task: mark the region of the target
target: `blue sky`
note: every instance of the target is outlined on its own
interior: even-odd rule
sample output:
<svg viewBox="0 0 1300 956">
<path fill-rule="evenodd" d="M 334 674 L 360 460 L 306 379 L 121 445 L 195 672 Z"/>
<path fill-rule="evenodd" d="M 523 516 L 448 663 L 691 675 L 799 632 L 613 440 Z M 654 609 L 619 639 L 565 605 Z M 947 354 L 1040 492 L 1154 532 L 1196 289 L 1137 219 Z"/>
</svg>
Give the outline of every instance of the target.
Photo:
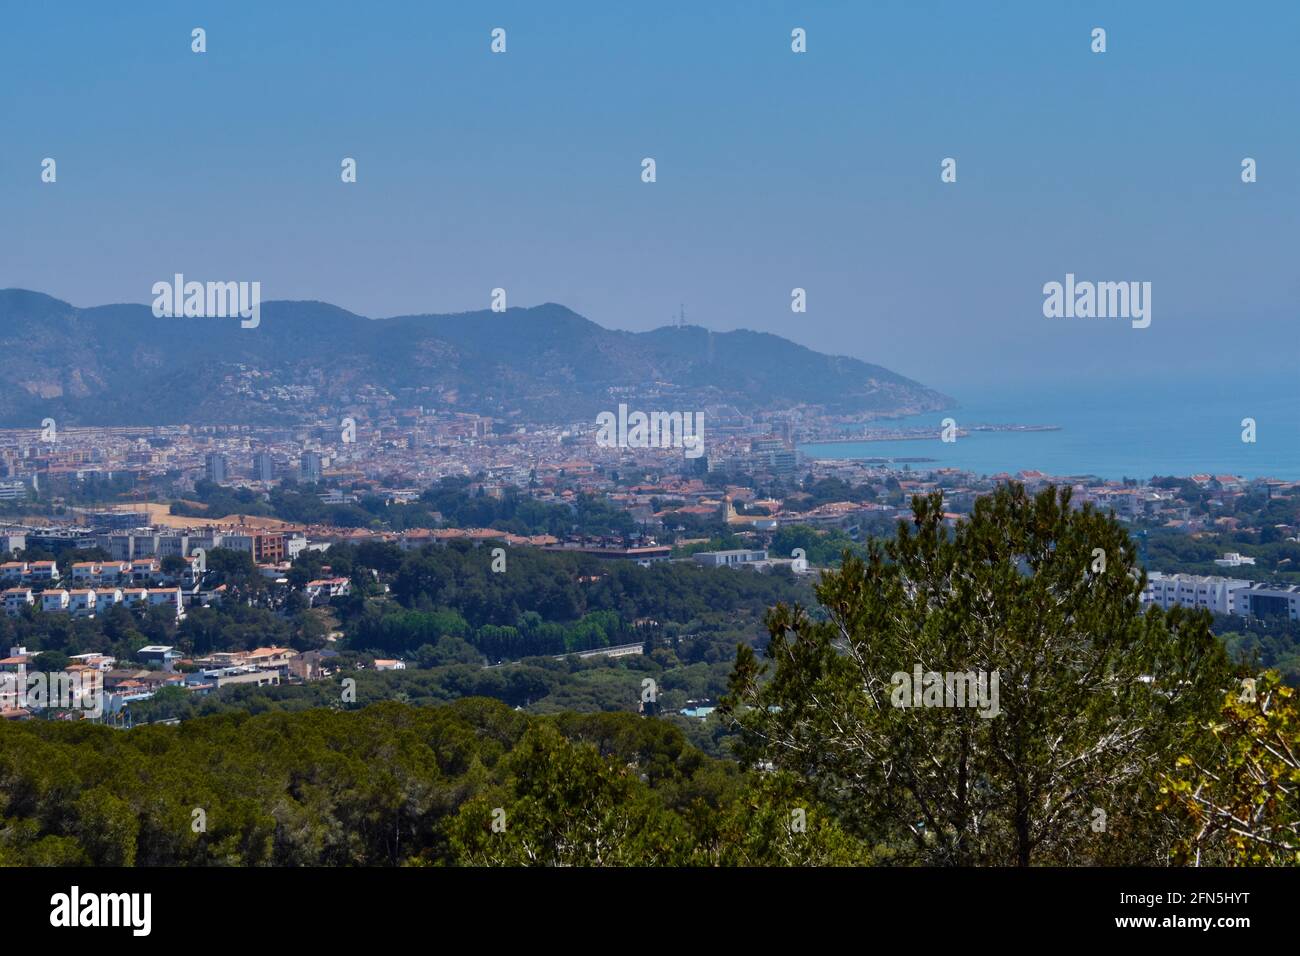
<svg viewBox="0 0 1300 956">
<path fill-rule="evenodd" d="M 261 280 L 264 298 L 319 298 L 370 316 L 486 308 L 492 287 L 506 287 L 511 306 L 560 301 L 605 326 L 638 330 L 666 324 L 684 302 L 689 320 L 712 328 L 769 330 L 823 351 L 859 356 L 967 397 L 985 385 L 1109 382 L 1190 375 L 1212 386 L 1248 378 L 1286 378 L 1297 365 L 1300 225 L 1300 4 L 1000 2 L 533 3 L 11 3 L 0 17 L 0 286 L 32 287 L 80 305 L 149 300 L 152 283 L 180 271 L 192 278 Z M 1082 279 L 1152 281 L 1153 325 L 1043 318 L 1041 287 L 1070 271 Z M 357 158 L 359 183 L 340 183 L 342 157 Z M 807 288 L 808 313 L 790 313 L 790 289 Z M 790 53 L 792 27 L 808 30 L 808 54 Z M 958 183 L 940 183 L 939 161 L 958 159 Z M 507 29 L 508 53 L 491 55 L 489 31 Z M 1259 182 L 1240 183 L 1242 157 L 1258 160 Z M 190 52 L 192 27 L 207 28 L 208 53 Z M 58 160 L 58 183 L 39 182 L 43 157 Z M 1107 28 L 1107 53 L 1089 51 L 1092 27 Z M 640 182 L 642 157 L 657 159 L 658 183 Z"/>
</svg>

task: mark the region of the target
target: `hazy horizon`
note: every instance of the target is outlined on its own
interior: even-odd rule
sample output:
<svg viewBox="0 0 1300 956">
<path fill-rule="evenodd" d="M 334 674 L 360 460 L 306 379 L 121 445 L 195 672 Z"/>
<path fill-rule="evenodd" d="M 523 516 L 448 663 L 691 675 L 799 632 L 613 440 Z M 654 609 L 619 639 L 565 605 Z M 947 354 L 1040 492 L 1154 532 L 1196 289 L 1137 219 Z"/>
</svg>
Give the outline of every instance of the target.
<svg viewBox="0 0 1300 956">
<path fill-rule="evenodd" d="M 619 11 L 578 3 L 560 13 L 504 2 L 482 12 L 397 4 L 388 18 L 356 19 L 350 9 L 301 12 L 249 4 L 107 8 L 75 2 L 61 18 L 25 6 L 10 11 L 0 50 L 5 87 L 34 93 L 6 98 L 8 146 L 0 155 L 7 228 L 0 237 L 0 285 L 36 289 L 74 303 L 147 302 L 151 283 L 179 271 L 196 278 L 261 280 L 265 299 L 317 299 L 366 316 L 479 311 L 502 286 L 511 305 L 555 301 L 608 328 L 639 331 L 671 324 L 683 303 L 688 324 L 775 333 L 821 352 L 859 357 L 940 389 L 1150 377 L 1283 374 L 1299 356 L 1291 326 L 1300 277 L 1289 260 L 1299 207 L 1300 132 L 1284 118 L 1300 90 L 1291 39 L 1300 31 L 1300 8 L 1275 3 L 1233 18 L 1201 5 L 1064 7 L 829 3 L 815 9 L 662 3 L 656 18 L 628 27 Z M 1090 281 L 1151 281 L 1153 324 L 1137 330 L 1124 321 L 1044 319 L 1042 286 L 1072 273 Z M 958 182 L 940 183 L 940 160 L 958 159 Z M 791 28 L 807 29 L 808 53 L 791 53 Z M 492 28 L 508 30 L 507 53 L 489 52 Z M 808 312 L 791 313 L 791 288 L 807 289 Z M 207 53 L 190 52 L 192 27 L 207 29 Z M 358 160 L 358 182 L 340 182 L 342 158 Z M 640 182 L 640 161 L 656 158 L 657 183 Z M 42 158 L 58 160 L 58 182 L 41 182 Z M 1257 160 L 1258 182 L 1241 182 L 1242 158 Z M 1107 52 L 1090 51 L 1090 31 L 1107 29 Z"/>
</svg>

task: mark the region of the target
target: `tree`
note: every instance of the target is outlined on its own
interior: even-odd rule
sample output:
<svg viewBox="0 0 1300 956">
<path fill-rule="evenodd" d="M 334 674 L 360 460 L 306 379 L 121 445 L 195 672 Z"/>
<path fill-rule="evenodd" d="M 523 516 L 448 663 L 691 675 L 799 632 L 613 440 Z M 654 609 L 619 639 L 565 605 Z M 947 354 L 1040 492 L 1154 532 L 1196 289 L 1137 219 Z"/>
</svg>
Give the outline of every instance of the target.
<svg viewBox="0 0 1300 956">
<path fill-rule="evenodd" d="M 1164 797 L 1159 809 L 1171 808 L 1184 815 L 1191 825 L 1191 834 L 1176 847 L 1176 859 L 1182 862 L 1264 865 L 1300 864 L 1300 713 L 1293 689 L 1281 684 L 1278 673 L 1270 671 L 1226 695 L 1218 718 L 1198 726 L 1213 740 L 1213 747 L 1206 755 L 1182 754 L 1173 773 L 1165 775 L 1161 791 Z"/>
<path fill-rule="evenodd" d="M 46 651 L 36 655 L 33 662 L 36 670 L 45 673 L 65 671 L 70 663 L 70 658 L 64 653 L 57 651 Z"/>
<path fill-rule="evenodd" d="M 724 807 L 721 813 L 708 815 L 718 818 L 717 832 L 712 842 L 714 854 L 706 858 L 708 862 L 731 866 L 865 866 L 887 861 L 890 854 L 885 849 L 877 856 L 867 844 L 844 833 L 833 819 L 808 797 L 801 781 L 787 774 L 751 774 L 735 800 Z M 706 837 L 713 835 L 707 821 L 699 821 Z"/>
<path fill-rule="evenodd" d="M 60 574 L 66 576 L 69 572 L 72 564 L 78 562 L 102 562 L 111 560 L 112 556 L 101 548 L 95 547 L 86 549 L 68 548 L 61 553 L 56 562 Z"/>
<path fill-rule="evenodd" d="M 1159 862 L 1176 835 L 1152 813 L 1155 779 L 1189 743 L 1188 719 L 1213 707 L 1228 679 L 1226 656 L 1210 630 L 1208 614 L 1140 609 L 1144 576 L 1134 569 L 1134 548 L 1122 526 L 1091 508 L 1072 509 L 1069 489 L 1048 488 L 1032 499 L 1014 483 L 978 501 L 970 518 L 946 529 L 941 494 L 913 500 L 913 526 L 901 521 L 894 541 L 872 541 L 865 562 L 846 552 L 841 570 L 827 573 L 816 592 L 830 619 L 815 622 L 800 608 L 780 605 L 768 615 L 768 664 L 760 668 L 751 649 L 740 647 L 724 709 L 743 729 L 742 757 L 798 772 L 853 833 L 908 849 L 921 862 L 962 865 L 1084 861 L 1128 853 L 1130 861 Z M 1093 824 L 1097 809 L 1116 825 L 1100 835 Z M 919 670 L 923 687 L 909 688 Z"/>
<path fill-rule="evenodd" d="M 291 642 L 291 646 L 300 651 L 316 650 L 327 645 L 330 631 L 329 623 L 321 611 L 304 610 L 298 617 L 298 628 Z"/>
<path fill-rule="evenodd" d="M 685 861 L 691 846 L 683 825 L 650 800 L 647 788 L 630 770 L 602 757 L 593 745 L 567 742 L 553 726 L 542 724 L 530 728 L 509 757 L 507 784 L 468 801 L 450 824 L 450 842 L 459 862 L 474 865 L 535 865 L 572 866 L 669 865 Z"/>
</svg>

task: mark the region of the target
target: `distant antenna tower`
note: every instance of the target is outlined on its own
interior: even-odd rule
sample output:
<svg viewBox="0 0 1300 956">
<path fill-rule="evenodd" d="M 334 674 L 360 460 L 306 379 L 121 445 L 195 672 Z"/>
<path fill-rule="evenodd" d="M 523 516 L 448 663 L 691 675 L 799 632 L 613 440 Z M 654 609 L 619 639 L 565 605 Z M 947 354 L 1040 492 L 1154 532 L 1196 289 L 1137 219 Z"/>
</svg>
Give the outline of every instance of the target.
<svg viewBox="0 0 1300 956">
<path fill-rule="evenodd" d="M 679 304 L 679 314 L 677 324 L 678 329 L 684 329 L 686 325 L 684 309 L 684 304 Z"/>
</svg>

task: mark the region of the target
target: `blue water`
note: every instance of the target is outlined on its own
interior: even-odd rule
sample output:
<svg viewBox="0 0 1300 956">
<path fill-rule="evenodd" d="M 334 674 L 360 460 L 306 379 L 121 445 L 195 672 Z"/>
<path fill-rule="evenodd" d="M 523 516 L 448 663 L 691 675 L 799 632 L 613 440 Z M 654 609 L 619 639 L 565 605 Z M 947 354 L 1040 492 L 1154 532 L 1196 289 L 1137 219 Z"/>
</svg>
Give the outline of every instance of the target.
<svg viewBox="0 0 1300 956">
<path fill-rule="evenodd" d="M 985 474 L 1035 469 L 1054 475 L 1091 475 L 1111 479 L 1206 473 L 1300 480 L 1300 390 L 1294 383 L 1212 382 L 1131 387 L 1009 388 L 957 391 L 957 409 L 899 419 L 881 425 L 934 426 L 934 439 L 799 446 L 807 456 L 824 458 L 925 457 L 937 460 L 932 464 L 912 464 L 913 469 L 950 466 Z M 1061 431 L 1031 433 L 975 432 L 946 444 L 938 438 L 944 417 L 953 417 L 961 428 L 978 423 L 1061 425 Z M 1250 445 L 1241 440 L 1245 416 L 1256 420 L 1256 442 Z"/>
</svg>

